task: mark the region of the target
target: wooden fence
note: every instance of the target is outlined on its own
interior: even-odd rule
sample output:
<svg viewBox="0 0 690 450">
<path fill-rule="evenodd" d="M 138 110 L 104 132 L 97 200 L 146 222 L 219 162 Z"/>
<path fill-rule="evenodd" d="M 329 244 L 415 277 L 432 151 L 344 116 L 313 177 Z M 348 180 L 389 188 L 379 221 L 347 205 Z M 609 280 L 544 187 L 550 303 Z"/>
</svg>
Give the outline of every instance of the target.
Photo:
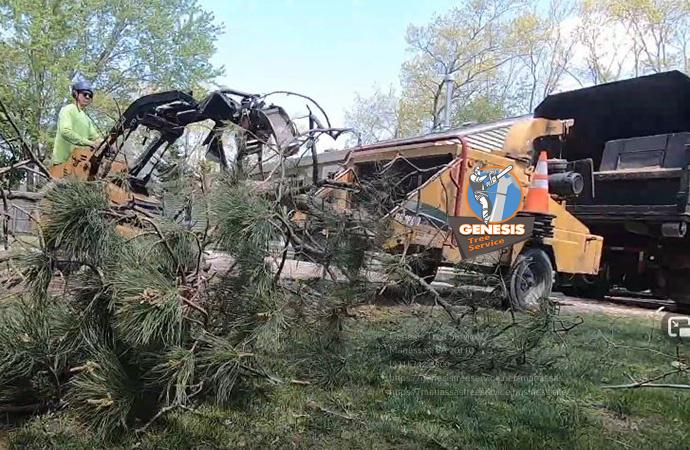
<svg viewBox="0 0 690 450">
<path fill-rule="evenodd" d="M 16 234 L 33 234 L 36 230 L 36 224 L 28 215 L 32 214 L 34 218 L 38 218 L 37 203 L 23 200 L 14 200 L 9 202 L 8 203 L 8 208 L 7 212 L 0 201 L 0 213 L 9 218 L 8 226 L 11 233 Z"/>
</svg>

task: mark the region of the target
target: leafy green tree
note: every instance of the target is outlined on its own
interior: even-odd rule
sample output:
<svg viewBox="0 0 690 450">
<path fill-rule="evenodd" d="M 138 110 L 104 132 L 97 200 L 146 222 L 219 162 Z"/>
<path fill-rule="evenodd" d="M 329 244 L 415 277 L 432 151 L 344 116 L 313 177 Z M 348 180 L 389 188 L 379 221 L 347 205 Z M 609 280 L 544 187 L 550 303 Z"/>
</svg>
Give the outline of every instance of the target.
<svg viewBox="0 0 690 450">
<path fill-rule="evenodd" d="M 630 68 L 630 61 L 635 60 L 632 56 L 634 48 L 633 43 L 624 27 L 613 17 L 607 13 L 603 2 L 595 0 L 588 0 L 581 3 L 579 7 L 576 31 L 579 37 L 578 42 L 583 60 L 573 70 L 581 84 L 600 84 L 620 79 L 626 71 L 626 65 Z"/>
<path fill-rule="evenodd" d="M 464 0 L 461 5 L 435 17 L 425 25 L 410 25 L 406 37 L 410 56 L 401 66 L 401 92 L 396 104 L 397 127 L 387 123 L 386 129 L 397 129 L 400 137 L 424 133 L 440 128 L 445 116 L 446 92 L 445 76 L 451 76 L 453 88 L 450 116 L 452 127 L 467 122 L 483 122 L 532 112 L 545 97 L 560 90 L 675 69 L 690 72 L 690 2 L 683 0 L 583 0 L 576 2 L 553 0 L 538 5 L 518 0 Z M 370 124 L 377 124 L 380 108 L 358 109 L 357 120 L 352 123 L 371 137 Z M 375 95 L 367 100 L 379 106 L 380 99 Z"/>
<path fill-rule="evenodd" d="M 505 117 L 507 113 L 504 105 L 501 99 L 489 93 L 484 95 L 476 96 L 469 101 L 463 104 L 461 109 L 459 107 L 452 117 L 452 123 L 458 126 L 468 123 L 484 123 L 496 120 Z"/>
<path fill-rule="evenodd" d="M 222 73 L 223 68 L 214 68 L 209 60 L 215 51 L 215 41 L 223 26 L 215 22 L 213 14 L 203 9 L 196 0 L 147 0 L 135 2 L 120 0 L 43 1 L 27 0 L 0 0 L 0 90 L 0 96 L 25 131 L 27 138 L 42 159 L 50 155 L 57 113 L 62 105 L 71 100 L 69 85 L 78 71 L 94 83 L 96 91 L 94 114 L 97 122 L 104 123 L 103 119 L 113 117 L 135 97 L 144 92 L 168 89 L 190 90 Z"/>
<path fill-rule="evenodd" d="M 471 116 L 470 112 L 461 110 L 476 98 L 494 99 L 496 93 L 493 89 L 500 68 L 516 56 L 508 49 L 511 18 L 519 11 L 520 2 L 513 0 L 480 0 L 468 1 L 444 15 L 435 17 L 427 26 L 409 26 L 406 39 L 413 56 L 402 64 L 401 79 L 403 90 L 404 129 L 415 129 L 420 132 L 439 127 L 445 114 L 445 75 L 453 78 L 453 116 L 464 117 Z"/>
</svg>

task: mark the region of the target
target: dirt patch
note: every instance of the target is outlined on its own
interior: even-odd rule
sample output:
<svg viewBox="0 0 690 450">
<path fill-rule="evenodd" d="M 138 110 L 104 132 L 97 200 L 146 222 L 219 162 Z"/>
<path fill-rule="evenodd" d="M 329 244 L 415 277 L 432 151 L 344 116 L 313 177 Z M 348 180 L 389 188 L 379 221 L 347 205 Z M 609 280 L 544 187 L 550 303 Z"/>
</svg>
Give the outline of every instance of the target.
<svg viewBox="0 0 690 450">
<path fill-rule="evenodd" d="M 599 416 L 605 428 L 614 432 L 635 432 L 639 430 L 639 426 L 637 422 L 626 416 L 620 416 L 611 412 L 606 410 L 599 411 Z"/>
<path fill-rule="evenodd" d="M 422 305 L 413 305 L 409 306 L 405 305 L 376 305 L 363 305 L 356 308 L 352 311 L 353 315 L 358 318 L 367 320 L 376 321 L 398 318 L 402 316 L 414 316 L 429 315 L 431 311 L 431 307 Z"/>
<path fill-rule="evenodd" d="M 637 317 L 655 319 L 659 320 L 668 312 L 664 309 L 650 307 L 648 308 L 616 303 L 614 302 L 602 300 L 588 300 L 562 296 L 552 298 L 561 308 L 561 312 L 565 313 L 580 314 L 604 315 L 616 317 Z"/>
<path fill-rule="evenodd" d="M 600 315 L 614 318 L 632 318 L 649 319 L 651 324 L 656 324 L 660 322 L 667 311 L 624 304 L 617 304 L 610 301 L 590 300 L 561 296 L 556 296 L 552 298 L 560 307 L 560 313 L 568 315 Z M 360 306 L 350 311 L 354 316 L 361 319 L 376 321 L 392 319 L 407 315 L 422 316 L 428 316 L 432 309 L 430 305 L 416 304 L 408 306 L 395 301 L 378 301 L 373 304 Z M 441 311 L 440 307 L 434 309 Z M 677 314 L 682 316 L 685 314 Z"/>
</svg>

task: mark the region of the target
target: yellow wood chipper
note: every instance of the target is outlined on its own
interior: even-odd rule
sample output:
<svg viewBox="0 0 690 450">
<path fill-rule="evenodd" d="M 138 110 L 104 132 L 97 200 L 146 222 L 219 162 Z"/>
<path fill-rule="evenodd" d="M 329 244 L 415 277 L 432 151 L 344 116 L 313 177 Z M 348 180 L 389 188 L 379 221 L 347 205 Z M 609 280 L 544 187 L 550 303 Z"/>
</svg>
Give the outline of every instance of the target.
<svg viewBox="0 0 690 450">
<path fill-rule="evenodd" d="M 539 213 L 519 212 L 518 216 L 534 218 L 533 229 L 528 237 L 512 245 L 474 257 L 463 257 L 463 249 L 458 245 L 457 230 L 453 230 L 454 218 L 473 217 L 480 226 L 482 217 L 477 212 L 479 193 L 471 194 L 474 169 L 492 167 L 502 169 L 498 175 L 509 170 L 522 195 L 526 195 L 533 181 L 539 146 L 548 144 L 549 140 L 563 140 L 569 131 L 569 122 L 543 119 L 525 119 L 512 124 L 501 148 L 488 148 L 484 145 L 473 146 L 462 129 L 407 139 L 399 139 L 356 148 L 349 154 L 343 170 L 334 176 L 334 181 L 357 184 L 384 171 L 394 170 L 404 181 L 404 196 L 387 216 L 392 219 L 393 235 L 386 245 L 386 251 L 393 253 L 417 253 L 426 255 L 428 272 L 421 274 L 431 279 L 439 265 L 456 265 L 462 261 L 504 274 L 510 303 L 519 308 L 530 307 L 541 298 L 550 294 L 555 277 L 577 274 L 596 275 L 599 270 L 603 241 L 602 237 L 595 235 L 566 209 L 567 200 L 580 194 L 584 177 L 591 176 L 591 161 L 548 160 L 548 210 Z M 350 208 L 348 192 L 341 189 L 324 187 L 317 194 L 343 208 Z M 506 210 L 507 201 L 501 199 L 500 182 L 492 200 L 494 213 L 500 203 Z M 493 223 L 510 223 L 500 217 Z M 476 238 L 475 243 L 489 238 Z"/>
</svg>

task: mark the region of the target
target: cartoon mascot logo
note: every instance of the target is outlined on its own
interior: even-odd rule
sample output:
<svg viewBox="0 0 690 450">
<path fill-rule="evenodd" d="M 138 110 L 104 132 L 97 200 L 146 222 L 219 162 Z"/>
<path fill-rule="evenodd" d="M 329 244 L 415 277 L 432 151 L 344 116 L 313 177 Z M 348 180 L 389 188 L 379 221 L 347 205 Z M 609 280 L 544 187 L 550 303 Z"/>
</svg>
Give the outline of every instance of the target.
<svg viewBox="0 0 690 450">
<path fill-rule="evenodd" d="M 523 193 L 519 180 L 513 173 L 514 167 L 510 165 L 503 167 L 492 166 L 477 162 L 465 182 L 465 197 L 469 207 L 465 216 L 452 216 L 447 219 L 453 231 L 462 258 L 470 258 L 502 249 L 529 238 L 533 230 L 534 218 L 518 214 L 521 210 L 523 202 Z"/>
<path fill-rule="evenodd" d="M 468 201 L 473 214 L 485 224 L 494 223 L 502 223 L 512 219 L 522 206 L 522 190 L 516 178 L 510 173 L 513 168 L 512 164 L 504 168 L 498 167 L 484 167 L 476 165 L 469 177 L 469 184 L 467 192 Z"/>
</svg>

